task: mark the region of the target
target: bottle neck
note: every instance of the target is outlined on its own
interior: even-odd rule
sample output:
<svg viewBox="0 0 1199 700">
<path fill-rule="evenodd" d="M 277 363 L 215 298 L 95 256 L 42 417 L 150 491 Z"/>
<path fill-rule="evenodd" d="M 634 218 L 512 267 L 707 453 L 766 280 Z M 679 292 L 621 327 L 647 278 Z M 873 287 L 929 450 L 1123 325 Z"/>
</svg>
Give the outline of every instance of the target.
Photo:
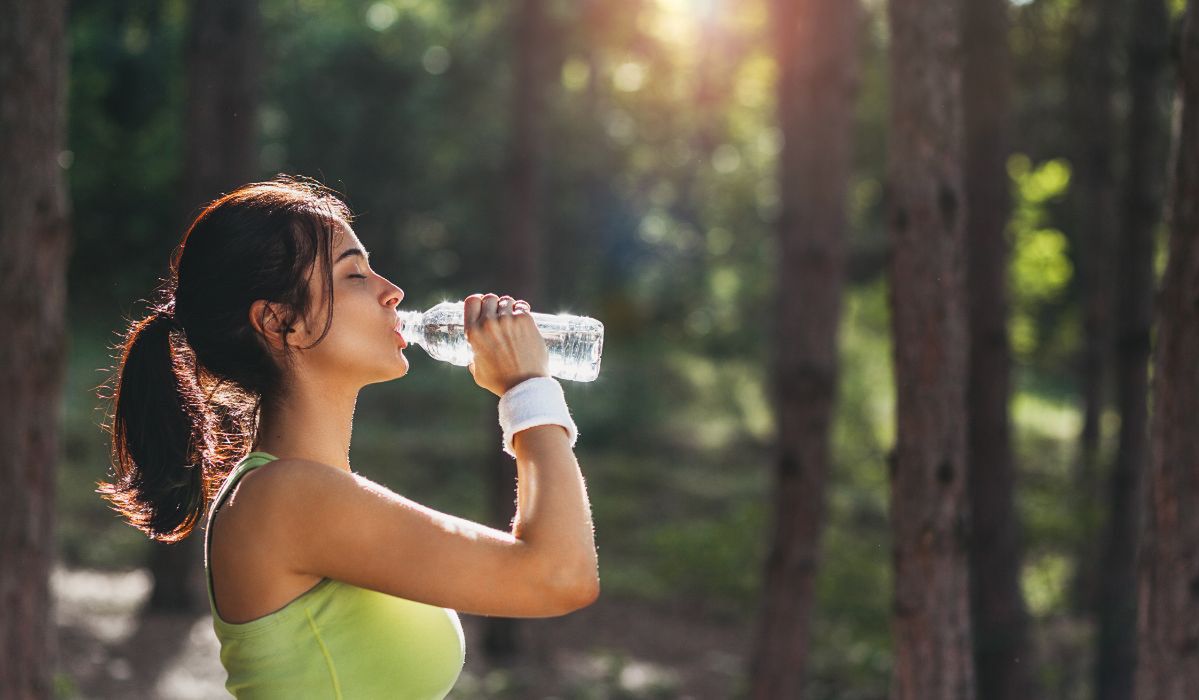
<svg viewBox="0 0 1199 700">
<path fill-rule="evenodd" d="M 423 314 L 418 311 L 396 311 L 397 323 L 396 328 L 407 343 L 420 345 L 424 348 L 423 319 Z"/>
</svg>

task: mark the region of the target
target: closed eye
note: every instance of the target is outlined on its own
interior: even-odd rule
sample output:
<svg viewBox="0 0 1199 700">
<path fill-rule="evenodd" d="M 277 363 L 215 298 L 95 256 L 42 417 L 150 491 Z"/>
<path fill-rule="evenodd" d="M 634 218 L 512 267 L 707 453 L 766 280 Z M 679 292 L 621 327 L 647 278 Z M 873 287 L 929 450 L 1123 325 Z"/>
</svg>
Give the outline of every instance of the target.
<svg viewBox="0 0 1199 700">
<path fill-rule="evenodd" d="M 366 279 L 367 277 L 366 275 L 358 274 L 353 274 L 348 276 L 350 278 L 357 278 Z"/>
</svg>

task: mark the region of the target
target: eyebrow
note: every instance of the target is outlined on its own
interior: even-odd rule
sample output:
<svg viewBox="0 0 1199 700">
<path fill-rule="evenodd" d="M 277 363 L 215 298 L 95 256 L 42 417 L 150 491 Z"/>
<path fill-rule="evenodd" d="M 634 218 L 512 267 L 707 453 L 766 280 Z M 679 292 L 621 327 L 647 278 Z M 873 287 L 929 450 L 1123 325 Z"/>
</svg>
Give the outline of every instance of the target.
<svg viewBox="0 0 1199 700">
<path fill-rule="evenodd" d="M 334 264 L 336 264 L 349 257 L 356 255 L 362 257 L 365 261 L 369 262 L 369 253 L 359 248 L 348 248 L 340 254 Z"/>
</svg>

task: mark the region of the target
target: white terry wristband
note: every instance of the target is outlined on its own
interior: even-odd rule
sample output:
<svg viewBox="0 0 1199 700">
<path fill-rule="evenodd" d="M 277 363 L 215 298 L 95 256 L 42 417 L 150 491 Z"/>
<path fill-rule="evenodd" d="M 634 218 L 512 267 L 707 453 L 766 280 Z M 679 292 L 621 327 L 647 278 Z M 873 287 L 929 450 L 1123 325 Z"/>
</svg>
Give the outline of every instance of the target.
<svg viewBox="0 0 1199 700">
<path fill-rule="evenodd" d="M 499 424 L 503 431 L 503 447 L 505 452 L 514 458 L 513 437 L 517 432 L 536 426 L 553 424 L 560 425 L 567 430 L 572 449 L 577 441 L 578 430 L 569 412 L 561 385 L 551 377 L 535 377 L 524 381 L 505 392 L 498 402 Z"/>
</svg>

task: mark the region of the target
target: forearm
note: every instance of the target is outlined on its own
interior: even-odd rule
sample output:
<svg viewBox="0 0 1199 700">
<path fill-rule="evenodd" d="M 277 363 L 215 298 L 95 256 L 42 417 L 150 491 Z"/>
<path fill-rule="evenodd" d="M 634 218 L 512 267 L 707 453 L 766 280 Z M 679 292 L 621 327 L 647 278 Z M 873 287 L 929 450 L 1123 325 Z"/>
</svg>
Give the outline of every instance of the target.
<svg viewBox="0 0 1199 700">
<path fill-rule="evenodd" d="M 597 584 L 598 568 L 590 506 L 583 477 L 565 430 L 558 425 L 543 425 L 524 430 L 513 436 L 513 449 L 516 455 L 518 477 L 517 492 L 517 511 L 512 534 L 527 544 L 534 557 L 542 562 L 551 576 L 568 586 L 591 586 Z"/>
</svg>

